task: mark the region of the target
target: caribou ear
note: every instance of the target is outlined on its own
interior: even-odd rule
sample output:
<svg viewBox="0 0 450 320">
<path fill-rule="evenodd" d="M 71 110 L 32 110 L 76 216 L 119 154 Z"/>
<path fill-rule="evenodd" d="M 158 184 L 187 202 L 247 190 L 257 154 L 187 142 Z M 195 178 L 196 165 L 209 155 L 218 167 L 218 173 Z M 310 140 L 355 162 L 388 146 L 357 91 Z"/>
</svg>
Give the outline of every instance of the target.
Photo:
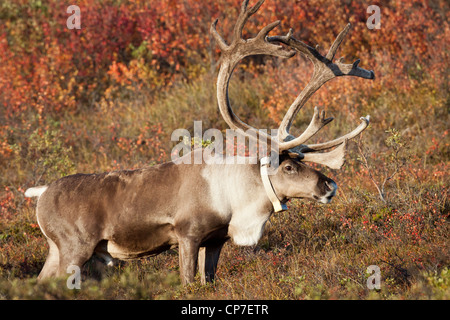
<svg viewBox="0 0 450 320">
<path fill-rule="evenodd" d="M 332 169 L 340 169 L 343 165 L 345 161 L 345 157 L 347 148 L 347 144 L 348 140 L 346 138 L 343 143 L 335 149 L 331 151 L 322 153 L 313 153 L 315 152 L 308 153 L 304 153 L 303 156 L 304 156 L 303 161 L 316 163 L 324 165 Z"/>
</svg>

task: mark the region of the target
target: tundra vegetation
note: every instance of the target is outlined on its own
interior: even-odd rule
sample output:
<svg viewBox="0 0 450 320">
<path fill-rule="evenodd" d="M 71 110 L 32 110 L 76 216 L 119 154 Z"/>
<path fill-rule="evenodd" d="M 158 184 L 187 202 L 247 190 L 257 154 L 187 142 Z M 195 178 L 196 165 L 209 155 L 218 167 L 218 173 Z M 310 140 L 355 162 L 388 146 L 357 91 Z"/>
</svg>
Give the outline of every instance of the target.
<svg viewBox="0 0 450 320">
<path fill-rule="evenodd" d="M 218 112 L 215 83 L 220 52 L 209 36 L 210 23 L 219 17 L 218 31 L 228 40 L 239 10 L 241 0 L 195 1 L 162 1 L 85 0 L 77 1 L 81 11 L 81 29 L 67 29 L 66 3 L 54 0 L 4 0 L 0 5 L 0 242 L 0 298 L 5 299 L 444 299 L 450 299 L 449 184 L 449 65 L 450 11 L 447 1 L 393 1 L 381 4 L 381 28 L 367 29 L 367 2 L 329 3 L 323 0 L 291 1 L 266 1 L 263 8 L 247 22 L 244 38 L 254 37 L 261 26 L 281 19 L 277 33 L 284 34 L 292 27 L 294 36 L 324 53 L 348 21 L 353 27 L 336 54 L 349 63 L 360 57 L 363 67 L 375 70 L 376 79 L 372 81 L 346 77 L 328 82 L 313 96 L 293 123 L 294 136 L 309 124 L 315 104 L 336 119 L 315 139 L 320 143 L 351 131 L 361 115 L 371 114 L 371 124 L 358 140 L 349 142 L 345 165 L 339 171 L 316 166 L 340 187 L 331 204 L 325 205 L 310 201 L 295 200 L 288 203 L 289 211 L 273 214 L 259 243 L 251 247 L 239 247 L 229 242 L 223 247 L 215 283 L 203 285 L 198 281 L 183 288 L 178 273 L 178 251 L 174 249 L 158 256 L 121 263 L 101 275 L 95 273 L 92 260 L 86 266 L 80 290 L 67 288 L 65 278 L 35 282 L 48 254 L 48 246 L 35 218 L 35 200 L 23 197 L 27 188 L 48 183 L 68 174 L 130 169 L 168 161 L 175 142 L 170 142 L 170 134 L 177 128 L 193 129 L 194 121 L 201 120 L 204 128 L 228 128 Z M 257 128 L 277 128 L 287 108 L 313 74 L 310 62 L 300 58 L 286 60 L 258 56 L 245 58 L 230 82 L 230 97 L 236 114 Z M 369 290 L 366 285 L 369 265 L 378 265 L 381 272 L 381 289 Z"/>
</svg>

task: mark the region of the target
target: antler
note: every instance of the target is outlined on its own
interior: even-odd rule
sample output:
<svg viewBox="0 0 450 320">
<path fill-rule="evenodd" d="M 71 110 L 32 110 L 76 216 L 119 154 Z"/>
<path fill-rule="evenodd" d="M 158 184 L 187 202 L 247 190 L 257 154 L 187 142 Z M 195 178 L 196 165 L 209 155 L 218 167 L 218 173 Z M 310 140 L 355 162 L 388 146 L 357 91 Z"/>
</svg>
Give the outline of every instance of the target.
<svg viewBox="0 0 450 320">
<path fill-rule="evenodd" d="M 335 40 L 325 57 L 320 54 L 317 50 L 292 37 L 292 28 L 286 36 L 277 36 L 268 38 L 268 42 L 280 42 L 289 46 L 310 59 L 313 63 L 314 67 L 314 72 L 312 77 L 307 85 L 287 111 L 279 127 L 279 147 L 280 151 L 285 151 L 290 150 L 291 152 L 302 153 L 322 150 L 334 147 L 341 144 L 345 141 L 354 137 L 364 130 L 369 123 L 370 117 L 360 118 L 364 121 L 355 130 L 344 136 L 326 143 L 304 146 L 303 144 L 320 130 L 324 126 L 333 120 L 333 118 L 325 119 L 323 111 L 320 117 L 316 106 L 313 118 L 310 124 L 303 134 L 296 138 L 289 134 L 289 130 L 296 115 L 310 97 L 326 82 L 336 77 L 348 75 L 369 79 L 374 79 L 374 75 L 373 71 L 369 71 L 358 67 L 360 60 L 356 60 L 353 64 L 344 64 L 341 59 L 333 63 L 336 52 L 352 25 L 348 24 Z M 313 160 L 315 158 L 309 155 L 309 159 Z"/>
<path fill-rule="evenodd" d="M 216 27 L 218 20 L 215 20 L 211 26 L 211 32 L 222 51 L 222 64 L 219 72 L 217 84 L 217 95 L 220 112 L 231 129 L 244 130 L 254 129 L 260 137 L 266 139 L 271 143 L 278 143 L 279 151 L 288 153 L 307 161 L 323 164 L 333 168 L 341 168 L 346 150 L 347 141 L 358 135 L 369 125 L 370 116 L 361 118 L 362 122 L 358 127 L 351 132 L 337 139 L 320 144 L 304 145 L 304 143 L 312 137 L 322 128 L 333 120 L 333 118 L 325 118 L 325 112 L 320 112 L 315 106 L 313 118 L 307 129 L 298 137 L 292 136 L 289 132 L 294 118 L 310 97 L 325 83 L 335 77 L 349 75 L 369 79 L 374 79 L 374 72 L 358 67 L 359 59 L 352 64 L 344 64 L 341 59 L 333 63 L 336 52 L 350 28 L 350 24 L 339 34 L 329 50 L 326 56 L 322 56 L 317 50 L 292 37 L 292 29 L 284 36 L 267 37 L 268 33 L 279 25 L 280 21 L 276 21 L 263 28 L 254 39 L 242 40 L 242 30 L 249 17 L 258 11 L 264 0 L 260 0 L 256 5 L 248 9 L 248 0 L 245 0 L 242 4 L 240 13 L 234 29 L 232 44 L 228 45 L 218 33 Z M 228 87 L 230 78 L 234 69 L 240 60 L 249 55 L 265 54 L 279 57 L 288 58 L 292 57 L 296 51 L 306 56 L 313 62 L 314 72 L 310 81 L 289 108 L 279 127 L 277 138 L 266 135 L 240 120 L 233 112 L 228 97 Z M 294 49 L 294 51 L 287 51 L 274 43 L 282 43 Z M 320 150 L 324 150 L 338 146 L 334 151 L 324 153 L 313 153 Z"/>
<path fill-rule="evenodd" d="M 267 41 L 267 37 L 268 33 L 280 24 L 280 21 L 276 21 L 266 26 L 258 33 L 256 37 L 246 40 L 242 39 L 242 30 L 249 17 L 256 13 L 265 0 L 261 0 L 255 5 L 248 10 L 248 0 L 245 0 L 242 4 L 239 16 L 235 25 L 231 44 L 227 45 L 225 41 L 219 34 L 216 29 L 218 18 L 211 25 L 210 31 L 222 51 L 222 63 L 219 72 L 217 82 L 217 98 L 220 111 L 224 119 L 231 129 L 240 129 L 244 131 L 249 129 L 253 129 L 260 135 L 265 135 L 265 138 L 271 140 L 270 136 L 268 136 L 240 120 L 234 113 L 231 107 L 228 96 L 228 87 L 230 79 L 234 69 L 241 59 L 251 55 L 270 55 L 278 57 L 287 58 L 292 57 L 296 52 L 284 50 L 282 46 L 271 43 Z"/>
</svg>

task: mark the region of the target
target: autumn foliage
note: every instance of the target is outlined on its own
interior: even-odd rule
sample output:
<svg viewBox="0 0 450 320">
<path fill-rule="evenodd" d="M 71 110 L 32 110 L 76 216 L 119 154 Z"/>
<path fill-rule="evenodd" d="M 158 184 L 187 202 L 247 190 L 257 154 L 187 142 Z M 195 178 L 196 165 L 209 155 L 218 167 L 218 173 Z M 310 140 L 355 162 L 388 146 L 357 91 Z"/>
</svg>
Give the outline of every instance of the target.
<svg viewBox="0 0 450 320">
<path fill-rule="evenodd" d="M 276 20 L 283 22 L 271 33 L 284 34 L 292 27 L 295 37 L 325 52 L 337 35 L 349 21 L 353 27 L 336 55 L 348 62 L 361 58 L 361 67 L 375 70 L 375 81 L 339 78 L 328 83 L 315 94 L 295 123 L 299 133 L 309 122 L 313 105 L 318 105 L 337 118 L 317 139 L 326 139 L 349 131 L 363 115 L 370 114 L 373 121 L 359 143 L 351 145 L 346 166 L 339 172 L 327 172 L 341 186 L 336 201 L 328 207 L 294 201 L 289 212 L 271 218 L 271 225 L 255 251 L 230 246 L 225 251 L 217 287 L 173 291 L 153 278 L 144 281 L 157 281 L 164 297 L 307 298 L 369 297 L 364 287 L 364 268 L 371 264 L 383 265 L 385 288 L 377 298 L 417 297 L 422 286 L 434 292 L 433 277 L 448 277 L 445 267 L 450 267 L 448 234 L 449 204 L 449 67 L 450 11 L 447 1 L 415 0 L 374 1 L 381 9 L 381 29 L 368 30 L 367 1 L 268 0 L 248 24 L 244 36 L 254 34 L 263 25 Z M 179 128 L 192 129 L 193 120 L 203 120 L 203 128 L 227 128 L 217 112 L 214 83 L 221 55 L 209 34 L 210 23 L 219 17 L 218 30 L 229 41 L 241 0 L 196 1 L 192 0 L 125 1 L 121 0 L 80 0 L 70 2 L 81 8 L 81 29 L 67 29 L 67 3 L 55 0 L 3 0 L 0 4 L 0 250 L 0 278 L 34 278 L 44 262 L 47 246 L 34 217 L 33 200 L 23 198 L 25 188 L 46 183 L 75 172 L 97 172 L 136 167 L 170 160 L 172 130 Z M 252 57 L 245 60 L 232 79 L 230 95 L 236 113 L 253 125 L 262 128 L 275 128 L 312 73 L 310 62 L 297 56 L 287 61 L 264 57 Z M 156 259 L 170 270 L 176 268 L 176 259 L 170 253 Z M 159 272 L 150 262 L 130 266 L 130 274 L 146 269 Z M 248 277 L 234 287 L 229 284 L 247 272 Z M 5 294 L 0 287 L 0 297 L 14 297 L 14 289 Z M 385 189 L 384 200 L 378 195 L 382 185 Z M 439 294 L 448 296 L 448 284 Z M 145 296 L 151 298 L 161 295 L 159 291 Z"/>
</svg>

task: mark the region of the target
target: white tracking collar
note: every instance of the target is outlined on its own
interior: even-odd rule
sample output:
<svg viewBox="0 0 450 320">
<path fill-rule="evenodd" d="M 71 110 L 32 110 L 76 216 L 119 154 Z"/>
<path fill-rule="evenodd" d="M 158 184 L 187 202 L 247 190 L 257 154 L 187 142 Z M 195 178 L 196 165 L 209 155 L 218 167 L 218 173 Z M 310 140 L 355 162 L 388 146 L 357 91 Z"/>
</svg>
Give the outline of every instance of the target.
<svg viewBox="0 0 450 320">
<path fill-rule="evenodd" d="M 274 208 L 274 212 L 278 212 L 287 210 L 288 209 L 286 205 L 286 204 L 281 203 L 274 190 L 268 174 L 268 168 L 270 165 L 270 158 L 268 157 L 264 157 L 260 159 L 260 171 L 264 187 L 267 195 L 272 203 L 272 204 Z"/>
</svg>

